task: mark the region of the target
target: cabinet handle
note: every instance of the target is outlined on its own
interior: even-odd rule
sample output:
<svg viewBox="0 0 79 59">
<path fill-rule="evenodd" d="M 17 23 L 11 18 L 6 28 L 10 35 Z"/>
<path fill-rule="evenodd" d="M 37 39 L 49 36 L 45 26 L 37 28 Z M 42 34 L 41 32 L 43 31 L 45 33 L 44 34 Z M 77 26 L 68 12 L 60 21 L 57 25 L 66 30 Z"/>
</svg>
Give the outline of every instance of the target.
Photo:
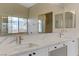
<svg viewBox="0 0 79 59">
<path fill-rule="evenodd" d="M 32 56 L 32 54 L 29 54 L 29 56 Z"/>
<path fill-rule="evenodd" d="M 58 47 L 53 47 L 56 48 Z"/>
<path fill-rule="evenodd" d="M 71 42 L 76 42 L 74 40 Z"/>
<path fill-rule="evenodd" d="M 37 53 L 33 52 L 33 56 L 34 55 Z"/>
<path fill-rule="evenodd" d="M 63 46 L 66 46 L 64 43 Z"/>
</svg>

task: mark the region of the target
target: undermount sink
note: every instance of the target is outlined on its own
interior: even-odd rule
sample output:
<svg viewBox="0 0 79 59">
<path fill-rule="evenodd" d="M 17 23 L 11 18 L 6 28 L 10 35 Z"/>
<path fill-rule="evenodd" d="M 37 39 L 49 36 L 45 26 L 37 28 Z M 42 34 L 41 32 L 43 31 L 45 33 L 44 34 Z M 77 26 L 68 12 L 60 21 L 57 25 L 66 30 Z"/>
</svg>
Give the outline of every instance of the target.
<svg viewBox="0 0 79 59">
<path fill-rule="evenodd" d="M 15 48 L 30 48 L 39 46 L 40 45 L 36 43 L 32 43 L 28 42 L 30 43 L 19 44 L 21 45 L 16 45 L 17 47 Z"/>
<path fill-rule="evenodd" d="M 7 49 L 18 50 L 23 49 L 27 49 L 37 47 L 40 45 L 37 43 L 29 42 L 27 43 L 19 44 L 19 45 L 14 43 L 10 45 L 6 45 L 6 50 Z M 1 48 L 2 47 L 3 50 L 5 48 L 2 44 Z"/>
<path fill-rule="evenodd" d="M 6 47 L 1 46 L 0 49 L 3 50 L 1 51 L 5 53 L 5 51 L 10 52 L 15 53 L 19 51 L 24 49 L 29 50 L 27 49 L 38 47 L 40 45 L 37 43 L 31 42 L 27 42 L 29 43 L 26 43 L 18 45 L 14 44 L 8 45 L 6 45 Z M 7 50 L 5 50 L 5 49 L 6 49 Z M 9 51 L 9 49 L 10 49 L 10 50 Z"/>
<path fill-rule="evenodd" d="M 34 43 L 24 43 L 26 44 L 22 44 L 20 45 L 24 45 L 24 46 L 29 48 L 39 46 L 38 44 Z"/>
</svg>

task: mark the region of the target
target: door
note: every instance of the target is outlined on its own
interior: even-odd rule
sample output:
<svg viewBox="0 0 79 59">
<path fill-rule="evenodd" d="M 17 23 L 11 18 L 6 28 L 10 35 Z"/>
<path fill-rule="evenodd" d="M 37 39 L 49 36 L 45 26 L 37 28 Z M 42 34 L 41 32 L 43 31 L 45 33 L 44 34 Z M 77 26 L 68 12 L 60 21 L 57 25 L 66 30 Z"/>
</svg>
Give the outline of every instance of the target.
<svg viewBox="0 0 79 59">
<path fill-rule="evenodd" d="M 50 13 L 45 14 L 46 16 L 46 18 L 45 25 L 46 23 L 45 28 L 45 32 L 47 33 L 51 33 L 52 31 L 52 12 Z"/>
</svg>

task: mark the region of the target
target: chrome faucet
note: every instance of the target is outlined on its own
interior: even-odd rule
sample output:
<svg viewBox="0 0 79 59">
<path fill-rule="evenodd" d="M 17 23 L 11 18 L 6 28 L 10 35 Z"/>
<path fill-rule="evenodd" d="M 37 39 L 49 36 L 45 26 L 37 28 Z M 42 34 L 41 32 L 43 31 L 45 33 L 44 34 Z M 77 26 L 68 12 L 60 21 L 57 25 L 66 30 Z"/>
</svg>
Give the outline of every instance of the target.
<svg viewBox="0 0 79 59">
<path fill-rule="evenodd" d="M 64 34 L 64 30 L 63 28 L 59 34 L 59 36 L 61 39 Z"/>
<path fill-rule="evenodd" d="M 59 37 L 62 38 L 62 35 L 65 35 L 62 33 L 63 32 L 59 33 Z"/>
<path fill-rule="evenodd" d="M 21 36 L 17 36 L 16 39 L 16 44 L 21 44 L 21 40 L 23 40 Z"/>
</svg>

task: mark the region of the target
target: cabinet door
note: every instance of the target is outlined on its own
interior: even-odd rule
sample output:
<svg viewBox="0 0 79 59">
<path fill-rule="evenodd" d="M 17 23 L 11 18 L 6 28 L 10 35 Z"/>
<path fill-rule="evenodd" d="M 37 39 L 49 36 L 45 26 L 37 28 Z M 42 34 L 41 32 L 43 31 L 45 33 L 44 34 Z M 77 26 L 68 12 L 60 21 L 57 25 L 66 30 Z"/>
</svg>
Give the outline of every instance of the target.
<svg viewBox="0 0 79 59">
<path fill-rule="evenodd" d="M 67 55 L 70 56 L 77 56 L 78 54 L 78 41 L 76 40 L 72 40 L 68 42 L 67 49 Z"/>
<path fill-rule="evenodd" d="M 52 51 L 49 53 L 49 56 L 66 56 L 67 54 L 67 47 L 65 46 L 66 47 L 62 47 Z"/>
<path fill-rule="evenodd" d="M 53 45 L 48 48 L 49 54 L 49 56 L 66 56 L 67 54 L 67 45 L 66 47 L 65 42 L 61 42 L 61 43 L 54 45 Z"/>
<path fill-rule="evenodd" d="M 48 49 L 49 52 L 60 48 L 65 47 L 64 43 L 66 42 L 62 42 L 62 43 L 49 46 Z"/>
</svg>

